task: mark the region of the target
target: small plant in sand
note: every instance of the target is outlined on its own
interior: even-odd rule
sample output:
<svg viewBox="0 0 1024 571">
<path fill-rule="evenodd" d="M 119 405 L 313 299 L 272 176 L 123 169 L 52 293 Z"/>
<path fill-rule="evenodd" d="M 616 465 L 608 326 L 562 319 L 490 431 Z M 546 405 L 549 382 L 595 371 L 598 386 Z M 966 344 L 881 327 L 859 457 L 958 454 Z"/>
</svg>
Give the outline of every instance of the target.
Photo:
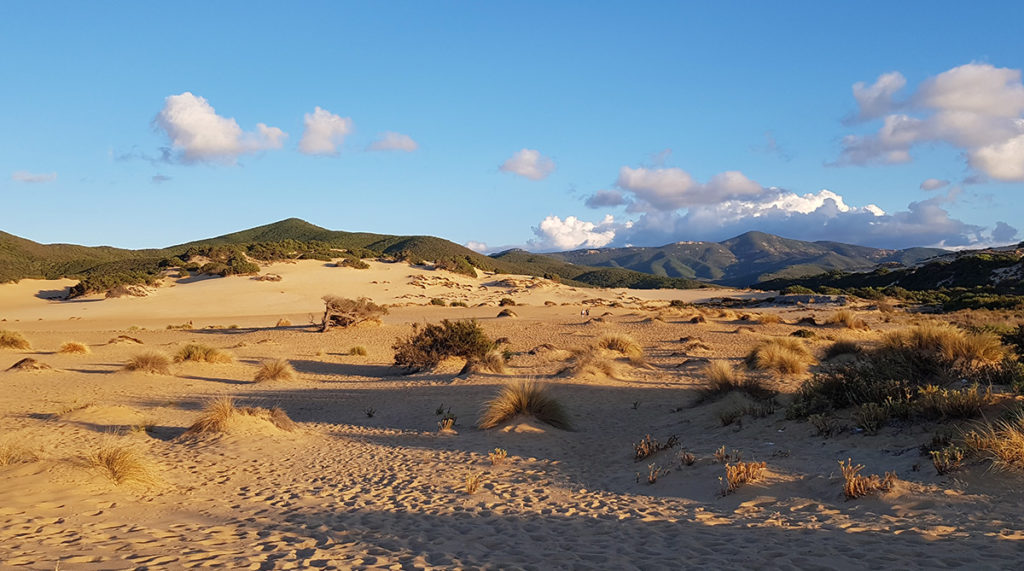
<svg viewBox="0 0 1024 571">
<path fill-rule="evenodd" d="M 644 362 L 644 352 L 641 346 L 633 339 L 627 335 L 621 334 L 605 334 L 597 340 L 597 347 L 619 353 L 628 358 L 632 364 L 641 364 Z"/>
<path fill-rule="evenodd" d="M 859 428 L 863 429 L 865 433 L 872 435 L 877 434 L 878 430 L 888 422 L 889 418 L 889 412 L 885 406 L 874 403 L 865 403 L 854 412 L 853 417 L 856 424 Z"/>
<path fill-rule="evenodd" d="M 797 374 L 804 373 L 815 360 L 805 344 L 797 338 L 786 337 L 768 339 L 758 344 L 746 358 L 747 367 L 754 370 L 771 370 L 786 374 Z"/>
<path fill-rule="evenodd" d="M 935 450 L 930 452 L 931 459 L 938 475 L 945 475 L 959 470 L 962 466 L 965 454 L 964 449 L 955 445 L 949 445 L 939 450 Z"/>
<path fill-rule="evenodd" d="M 438 431 L 445 432 L 453 431 L 455 423 L 457 420 L 457 416 L 451 412 L 450 407 L 442 416 L 438 423 Z"/>
<path fill-rule="evenodd" d="M 836 312 L 826 319 L 826 324 L 840 325 L 847 328 L 854 329 L 863 329 L 868 327 L 865 321 L 857 316 L 853 311 L 844 309 Z"/>
<path fill-rule="evenodd" d="M 229 354 L 219 349 L 200 344 L 186 344 L 175 354 L 174 361 L 179 362 L 191 361 L 194 362 L 219 363 L 232 363 L 233 357 Z"/>
<path fill-rule="evenodd" d="M 726 446 L 723 445 L 713 453 L 716 462 L 724 464 L 730 461 L 734 461 L 739 462 L 742 457 L 742 453 L 738 450 L 733 450 L 731 454 L 726 452 Z"/>
<path fill-rule="evenodd" d="M 807 329 L 798 329 L 790 334 L 790 336 L 801 338 L 813 338 L 817 335 L 814 332 Z"/>
<path fill-rule="evenodd" d="M 690 466 L 694 465 L 697 459 L 695 455 L 684 450 L 679 453 L 679 460 L 682 465 L 686 466 Z"/>
<path fill-rule="evenodd" d="M 487 455 L 492 465 L 498 465 L 502 463 L 507 459 L 508 453 L 506 449 L 500 448 L 496 448 Z"/>
<path fill-rule="evenodd" d="M 777 324 L 781 322 L 781 318 L 779 315 L 772 313 L 767 313 L 763 314 L 758 314 L 757 319 L 758 323 L 763 324 Z"/>
<path fill-rule="evenodd" d="M 816 435 L 828 438 L 840 432 L 842 428 L 837 420 L 829 415 L 819 413 L 808 416 L 808 422 L 816 429 Z"/>
<path fill-rule="evenodd" d="M 194 326 L 192 322 L 191 321 L 181 324 L 170 324 L 166 326 L 166 330 L 192 330 Z"/>
<path fill-rule="evenodd" d="M 277 321 L 275 327 L 279 328 L 288 327 L 292 326 L 292 322 L 286 318 L 282 318 Z"/>
<path fill-rule="evenodd" d="M 156 481 L 147 462 L 142 459 L 138 452 L 126 446 L 112 445 L 106 445 L 90 454 L 89 461 L 93 466 L 98 468 L 116 484 L 131 483 L 150 484 Z"/>
<path fill-rule="evenodd" d="M 860 464 L 854 466 L 849 458 L 845 464 L 841 461 L 839 463 L 844 480 L 843 492 L 846 499 L 854 499 L 878 492 L 887 492 L 893 489 L 897 480 L 896 473 L 886 472 L 884 478 L 874 474 L 867 476 L 862 476 L 858 473 L 865 467 Z"/>
<path fill-rule="evenodd" d="M 511 298 L 507 297 L 503 297 L 499 302 L 499 306 L 516 306 L 516 302 Z"/>
<path fill-rule="evenodd" d="M 472 473 L 466 476 L 464 490 L 469 495 L 473 495 L 478 491 L 483 481 L 483 473 Z"/>
<path fill-rule="evenodd" d="M 670 472 L 666 469 L 661 467 L 654 463 L 648 465 L 648 472 L 646 480 L 649 485 L 656 483 L 660 476 Z"/>
<path fill-rule="evenodd" d="M 325 304 L 325 309 L 321 323 L 321 332 L 327 332 L 332 326 L 347 327 L 367 322 L 379 322 L 381 318 L 388 313 L 387 308 L 373 303 L 370 299 L 363 297 L 355 300 L 332 295 L 327 295 L 322 298 Z"/>
<path fill-rule="evenodd" d="M 429 301 L 430 305 L 439 306 L 443 307 L 447 304 L 441 299 L 437 298 L 433 298 Z"/>
<path fill-rule="evenodd" d="M 27 350 L 31 348 L 30 344 L 23 335 L 17 332 L 6 330 L 0 330 L 0 349 L 8 349 Z"/>
<path fill-rule="evenodd" d="M 678 445 L 679 441 L 678 437 L 675 435 L 670 436 L 664 443 L 660 442 L 648 434 L 640 441 L 634 444 L 634 461 L 638 462 L 651 456 L 661 451 L 666 450 Z"/>
<path fill-rule="evenodd" d="M 475 320 L 465 321 L 455 321 L 443 320 L 440 324 L 414 325 L 413 335 L 397 341 L 393 347 L 395 354 L 395 365 L 412 373 L 436 367 L 443 359 L 450 357 L 460 357 L 467 360 L 467 367 L 483 360 L 488 353 L 495 348 L 494 343 Z"/>
<path fill-rule="evenodd" d="M 745 462 L 739 461 L 735 464 L 725 464 L 726 475 L 723 482 L 722 496 L 732 493 L 740 487 L 746 484 L 755 482 L 763 478 L 767 466 L 766 462 Z"/>
<path fill-rule="evenodd" d="M 263 362 L 257 371 L 254 378 L 254 382 L 281 381 L 291 380 L 295 378 L 295 371 L 291 364 L 286 359 L 270 359 Z"/>
<path fill-rule="evenodd" d="M 170 367 L 171 359 L 162 353 L 156 352 L 144 352 L 134 356 L 124 365 L 124 369 L 130 371 L 136 371 L 154 374 L 171 375 Z"/>
<path fill-rule="evenodd" d="M 367 349 L 363 346 L 353 346 L 348 352 L 349 355 L 356 356 L 366 356 L 368 353 Z"/>
<path fill-rule="evenodd" d="M 209 402 L 205 408 L 201 417 L 189 427 L 185 434 L 192 435 L 224 432 L 229 430 L 233 422 L 240 417 L 250 417 L 260 419 L 284 431 L 293 431 L 297 428 L 297 424 L 291 420 L 283 409 L 277 407 L 270 409 L 259 407 L 236 407 L 232 398 L 228 397 L 220 397 Z"/>
<path fill-rule="evenodd" d="M 364 414 L 369 418 L 373 418 L 377 411 L 373 408 L 371 407 L 367 407 L 363 409 Z"/>
<path fill-rule="evenodd" d="M 89 354 L 91 351 L 90 347 L 84 343 L 78 342 L 70 341 L 62 344 L 59 350 L 60 353 L 69 354 Z"/>
<path fill-rule="evenodd" d="M 532 380 L 518 380 L 504 386 L 494 398 L 486 402 L 478 422 L 478 427 L 485 429 L 493 428 L 519 415 L 529 415 L 542 422 L 557 428 L 568 430 L 572 427 L 569 417 L 561 403 L 549 394 L 546 387 Z"/>
<path fill-rule="evenodd" d="M 955 419 L 972 418 L 978 416 L 984 406 L 990 404 L 993 400 L 990 387 L 983 390 L 976 384 L 959 389 L 942 389 L 934 385 L 928 385 L 918 388 L 917 395 L 913 402 L 913 410 L 922 417 L 930 419 Z"/>
</svg>

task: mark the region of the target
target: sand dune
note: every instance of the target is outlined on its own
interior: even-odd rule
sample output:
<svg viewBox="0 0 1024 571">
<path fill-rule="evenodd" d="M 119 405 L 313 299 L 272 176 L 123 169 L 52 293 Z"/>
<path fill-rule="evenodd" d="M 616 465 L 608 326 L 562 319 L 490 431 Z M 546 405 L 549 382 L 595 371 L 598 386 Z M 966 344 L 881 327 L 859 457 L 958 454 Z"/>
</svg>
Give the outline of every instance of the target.
<svg viewBox="0 0 1024 571">
<path fill-rule="evenodd" d="M 745 292 L 592 290 L 514 276 L 467 277 L 400 264 L 373 263 L 370 270 L 327 267 L 319 261 L 268 266 L 282 281 L 264 282 L 241 277 L 168 282 L 145 297 L 58 302 L 37 297 L 71 283 L 28 281 L 0 287 L 0 328 L 21 331 L 32 345 L 30 350 L 0 349 L 0 370 L 29 356 L 54 368 L 48 371 L 0 374 L 0 450 L 16 451 L 0 470 L 0 560 L 5 568 L 43 569 L 316 568 L 659 568 L 747 566 L 757 568 L 1017 568 L 1024 557 L 1020 476 L 975 467 L 940 477 L 917 449 L 937 429 L 934 423 L 890 427 L 873 436 L 849 432 L 825 439 L 804 422 L 787 421 L 782 410 L 724 427 L 717 416 L 730 400 L 694 406 L 708 358 L 736 363 L 764 336 L 789 336 L 800 316 L 828 314 L 829 308 L 765 309 L 783 317 L 784 323 L 760 324 L 728 310 L 705 310 L 701 323 L 694 308 L 667 308 L 669 300 L 754 296 Z M 436 370 L 406 376 L 392 366 L 394 341 L 412 332 L 411 324 L 472 317 L 513 353 L 506 372 L 458 375 L 462 363 L 447 363 Z M 479 409 L 505 382 L 538 377 L 567 408 L 575 430 L 563 431 L 524 417 L 489 431 L 474 428 Z M 564 353 L 593 344 L 603 333 L 625 333 L 640 343 L 646 356 L 643 364 L 606 354 L 622 374 L 557 375 L 570 356 L 530 350 L 545 345 Z M 299 425 L 295 431 L 272 429 L 256 420 L 228 432 L 194 438 L 185 434 L 211 400 L 227 395 L 242 407 L 280 408 Z M 392 305 L 381 325 L 314 332 L 327 293 Z M 232 352 L 233 363 L 173 363 L 170 376 L 122 371 L 123 363 L 141 351 L 154 350 L 170 355 L 195 342 Z M 851 457 L 870 473 L 897 472 L 901 481 L 892 492 L 846 501 L 837 462 Z M 766 477 L 723 497 L 715 451 L 721 447 L 767 463 Z M 89 458 L 104 446 L 124 446 L 146 466 L 151 479 L 117 484 Z M 849 333 L 824 325 L 810 344 L 819 353 L 831 337 L 852 334 L 867 339 L 900 321 L 863 309 L 871 330 Z M 251 382 L 262 360 L 287 358 L 298 373 L 292 381 Z M 636 463 L 632 445 L 648 434 L 662 441 L 677 435 L 680 444 Z M 438 432 L 439 408 L 458 416 L 452 433 Z M 514 298 L 516 319 L 496 318 L 503 297 Z M 67 340 L 86 343 L 89 354 L 57 353 Z M 777 381 L 785 396 L 805 377 L 788 376 Z M 434 298 L 468 304 L 466 308 L 429 305 Z M 500 447 L 508 458 L 494 465 L 488 455 Z M 469 477 L 481 478 L 475 494 L 465 491 Z M 647 483 L 653 468 L 663 470 L 655 483 Z M 122 335 L 142 342 L 110 342 Z M 192 329 L 167 329 L 192 322 Z"/>
</svg>

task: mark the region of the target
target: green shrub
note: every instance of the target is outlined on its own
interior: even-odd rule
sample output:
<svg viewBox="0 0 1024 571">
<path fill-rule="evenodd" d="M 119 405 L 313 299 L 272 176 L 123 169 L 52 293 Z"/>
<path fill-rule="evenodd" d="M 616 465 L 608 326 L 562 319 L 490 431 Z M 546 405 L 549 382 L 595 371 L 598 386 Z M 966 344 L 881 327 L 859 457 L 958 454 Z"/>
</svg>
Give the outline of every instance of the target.
<svg viewBox="0 0 1024 571">
<path fill-rule="evenodd" d="M 410 372 L 414 372 L 434 368 L 444 359 L 450 357 L 461 357 L 470 362 L 479 362 L 484 360 L 488 352 L 496 348 L 494 343 L 475 320 L 465 321 L 455 321 L 443 320 L 440 324 L 414 325 L 414 331 L 412 335 L 395 343 L 393 347 L 396 365 Z"/>
<path fill-rule="evenodd" d="M 446 304 L 443 299 L 437 298 L 432 298 L 430 301 L 430 305 L 439 306 L 445 306 Z"/>
</svg>

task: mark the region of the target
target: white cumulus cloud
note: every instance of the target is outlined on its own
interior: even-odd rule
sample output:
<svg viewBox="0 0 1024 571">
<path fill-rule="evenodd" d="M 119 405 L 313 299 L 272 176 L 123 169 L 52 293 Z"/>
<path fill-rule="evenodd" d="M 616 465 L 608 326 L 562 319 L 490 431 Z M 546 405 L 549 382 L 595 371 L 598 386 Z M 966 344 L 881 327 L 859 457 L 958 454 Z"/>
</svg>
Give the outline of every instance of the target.
<svg viewBox="0 0 1024 571">
<path fill-rule="evenodd" d="M 950 181 L 941 179 L 933 178 L 929 178 L 925 180 L 920 184 L 920 190 L 930 191 L 935 190 L 946 187 L 950 184 Z"/>
<path fill-rule="evenodd" d="M 547 216 L 539 225 L 533 229 L 536 238 L 530 241 L 530 246 L 536 249 L 545 250 L 569 250 L 583 247 L 588 248 L 599 248 L 607 245 L 615 238 L 616 232 L 614 218 L 610 215 L 606 215 L 602 221 L 598 223 L 586 221 L 573 216 L 568 216 L 564 220 L 557 216 Z"/>
<path fill-rule="evenodd" d="M 469 241 L 464 245 L 471 250 L 481 253 L 485 253 L 488 249 L 487 244 L 483 242 L 473 241 Z"/>
<path fill-rule="evenodd" d="M 515 174 L 533 180 L 541 180 L 547 177 L 555 170 L 556 166 L 552 159 L 544 156 L 537 150 L 529 149 L 524 148 L 505 161 L 500 167 L 501 171 Z"/>
<path fill-rule="evenodd" d="M 165 97 L 165 105 L 155 118 L 155 124 L 167 134 L 174 149 L 180 153 L 180 159 L 185 162 L 215 161 L 232 163 L 241 155 L 265 150 L 281 148 L 287 135 L 280 129 L 259 123 L 254 131 L 243 131 L 234 119 L 220 116 L 205 98 L 186 92 L 177 95 Z"/>
<path fill-rule="evenodd" d="M 305 154 L 316 155 L 335 155 L 345 139 L 353 130 L 353 121 L 347 117 L 341 117 L 317 106 L 313 113 L 308 113 L 304 115 L 305 130 L 299 144 L 299 151 Z"/>
<path fill-rule="evenodd" d="M 381 135 L 369 145 L 368 149 L 372 151 L 396 151 L 411 152 L 418 149 L 418 143 L 409 136 L 404 134 L 393 132 L 386 132 Z"/>
<path fill-rule="evenodd" d="M 854 85 L 853 93 L 860 109 L 858 119 L 882 119 L 882 126 L 874 133 L 848 135 L 842 138 L 842 149 L 836 165 L 853 165 L 906 163 L 912 160 L 911 150 L 918 145 L 933 143 L 946 143 L 964 152 L 970 166 L 991 179 L 1003 181 L 1024 181 L 1024 86 L 1019 69 L 998 68 L 989 64 L 971 63 L 948 70 L 925 80 L 905 101 L 894 101 L 895 94 L 905 85 L 905 79 L 896 72 L 884 74 L 871 86 L 860 83 Z"/>
<path fill-rule="evenodd" d="M 11 175 L 11 179 L 18 182 L 28 183 L 32 184 L 54 182 L 57 178 L 57 172 L 45 173 L 34 173 L 22 170 L 20 171 L 16 171 Z"/>
<path fill-rule="evenodd" d="M 616 185 L 623 190 L 631 193 L 639 204 L 634 203 L 633 210 L 644 210 L 648 206 L 657 210 L 671 210 L 705 204 L 711 204 L 730 199 L 761 195 L 764 191 L 762 186 L 749 179 L 739 171 L 728 171 L 714 175 L 707 183 L 699 183 L 687 172 L 679 168 L 633 168 L 624 165 L 620 170 Z M 597 201 L 602 200 L 596 195 L 591 199 Z"/>
</svg>

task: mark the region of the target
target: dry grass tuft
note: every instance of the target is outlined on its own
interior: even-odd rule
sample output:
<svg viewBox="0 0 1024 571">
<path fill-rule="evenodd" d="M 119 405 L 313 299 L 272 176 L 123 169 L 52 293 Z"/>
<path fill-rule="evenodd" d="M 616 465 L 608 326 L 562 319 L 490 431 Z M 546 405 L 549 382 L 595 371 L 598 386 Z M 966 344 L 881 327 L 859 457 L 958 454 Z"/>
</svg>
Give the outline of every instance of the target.
<svg viewBox="0 0 1024 571">
<path fill-rule="evenodd" d="M 883 338 L 883 347 L 893 350 L 912 351 L 941 356 L 948 363 L 970 367 L 997 364 L 1008 354 L 998 335 L 990 332 L 970 333 L 949 325 L 932 323 L 918 325 L 907 329 L 891 332 Z"/>
<path fill-rule="evenodd" d="M 468 475 L 465 480 L 465 492 L 469 495 L 475 494 L 478 490 L 483 480 L 482 473 L 473 473 Z"/>
<path fill-rule="evenodd" d="M 170 367 L 171 361 L 167 356 L 162 353 L 156 352 L 145 352 L 134 356 L 124 365 L 124 369 L 130 371 L 137 371 L 154 374 L 171 375 Z"/>
<path fill-rule="evenodd" d="M 263 362 L 254 377 L 254 382 L 261 382 L 285 380 L 285 381 L 295 379 L 295 371 L 291 364 L 286 359 L 271 359 Z"/>
<path fill-rule="evenodd" d="M 824 360 L 830 360 L 843 355 L 856 355 L 863 352 L 863 348 L 857 341 L 845 339 L 839 339 L 826 349 L 824 355 Z"/>
<path fill-rule="evenodd" d="M 999 468 L 1009 470 L 1024 471 L 1024 413 L 1020 409 L 1005 419 L 989 423 L 980 424 L 964 435 L 964 442 L 968 451 L 980 456 L 989 458 Z"/>
<path fill-rule="evenodd" d="M 35 454 L 21 445 L 11 441 L 6 440 L 0 443 L 0 466 L 5 466 L 17 463 L 34 461 L 37 458 Z"/>
<path fill-rule="evenodd" d="M 560 429 L 571 430 L 571 422 L 561 403 L 549 395 L 546 387 L 531 380 L 519 380 L 503 387 L 496 397 L 485 403 L 478 425 L 482 429 L 493 428 L 521 414 L 530 415 L 540 421 Z"/>
<path fill-rule="evenodd" d="M 884 478 L 874 474 L 866 477 L 858 474 L 865 467 L 860 464 L 852 466 L 852 459 L 848 459 L 845 464 L 841 460 L 839 463 L 844 479 L 843 493 L 847 499 L 854 499 L 877 492 L 887 492 L 892 490 L 897 480 L 896 473 L 886 472 Z"/>
<path fill-rule="evenodd" d="M 644 356 L 644 352 L 642 348 L 635 340 L 628 336 L 623 334 L 607 334 L 599 338 L 597 342 L 598 347 L 619 353 L 627 357 L 633 364 L 639 364 L 643 362 Z"/>
<path fill-rule="evenodd" d="M 275 327 L 278 327 L 276 328 L 288 327 L 292 326 L 292 322 L 286 318 L 282 318 L 277 321 Z"/>
<path fill-rule="evenodd" d="M 772 313 L 767 313 L 763 314 L 759 314 L 757 318 L 758 323 L 763 324 L 777 324 L 781 322 L 781 318 L 779 315 Z"/>
<path fill-rule="evenodd" d="M 854 329 L 863 329 L 868 327 L 865 321 L 857 316 L 855 312 L 845 309 L 836 312 L 827 318 L 825 322 L 827 324 L 841 325 L 847 328 Z"/>
<path fill-rule="evenodd" d="M 634 444 L 634 461 L 638 462 L 656 454 L 661 451 L 666 450 L 678 445 L 679 441 L 678 437 L 675 435 L 670 436 L 665 443 L 660 442 L 648 434 L 639 442 Z"/>
<path fill-rule="evenodd" d="M 130 483 L 151 484 L 157 481 L 147 462 L 134 450 L 126 446 L 112 445 L 105 445 L 91 454 L 88 459 L 92 465 L 98 468 L 116 484 Z"/>
<path fill-rule="evenodd" d="M 62 344 L 59 350 L 60 353 L 69 354 L 87 354 L 91 353 L 90 347 L 84 343 L 78 342 L 70 341 Z"/>
<path fill-rule="evenodd" d="M 725 467 L 726 473 L 722 495 L 730 494 L 740 487 L 746 484 L 755 482 L 763 478 L 767 466 L 766 462 L 745 462 L 739 461 L 734 465 L 726 463 Z"/>
<path fill-rule="evenodd" d="M 480 363 L 480 367 L 484 370 L 497 374 L 501 374 L 505 372 L 505 359 L 503 353 L 496 349 L 486 352 Z"/>
<path fill-rule="evenodd" d="M 354 356 L 364 356 L 368 355 L 367 349 L 363 346 L 354 346 L 349 350 L 348 354 Z"/>
<path fill-rule="evenodd" d="M 809 366 L 815 363 L 813 356 L 807 347 L 800 339 L 791 337 L 769 338 L 758 344 L 746 358 L 745 362 L 750 369 L 759 370 L 772 370 L 786 374 L 800 374 L 806 372 Z"/>
<path fill-rule="evenodd" d="M 500 448 L 496 448 L 487 455 L 492 465 L 498 465 L 502 463 L 507 459 L 508 453 L 506 449 Z"/>
<path fill-rule="evenodd" d="M 747 377 L 731 365 L 725 361 L 720 360 L 710 362 L 704 370 L 707 384 L 699 390 L 699 402 L 715 399 L 734 391 L 739 391 L 747 394 L 753 398 L 761 400 L 767 400 L 775 396 L 776 391 L 765 385 L 762 379 L 754 377 Z"/>
<path fill-rule="evenodd" d="M 573 377 L 584 377 L 589 375 L 619 378 L 620 374 L 619 368 L 614 360 L 606 358 L 600 354 L 600 351 L 592 347 L 581 349 L 576 349 L 571 352 L 570 358 L 572 362 L 557 374 L 562 374 L 566 373 Z M 549 354 L 549 358 L 554 356 Z"/>
<path fill-rule="evenodd" d="M 204 409 L 204 414 L 186 431 L 187 435 L 225 432 L 230 428 L 232 421 L 239 417 L 247 416 L 263 420 L 284 431 L 293 431 L 297 428 L 297 424 L 289 418 L 285 411 L 277 407 L 270 409 L 259 407 L 236 407 L 232 398 L 228 397 L 221 397 L 211 401 Z"/>
<path fill-rule="evenodd" d="M 196 362 L 219 363 L 229 363 L 233 362 L 233 357 L 229 354 L 219 349 L 200 344 L 187 344 L 178 351 L 174 358 L 175 362 L 191 361 Z"/>
<path fill-rule="evenodd" d="M 0 330 L 0 349 L 8 349 L 27 350 L 31 348 L 30 344 L 24 336 L 17 332 L 6 330 Z"/>
</svg>

